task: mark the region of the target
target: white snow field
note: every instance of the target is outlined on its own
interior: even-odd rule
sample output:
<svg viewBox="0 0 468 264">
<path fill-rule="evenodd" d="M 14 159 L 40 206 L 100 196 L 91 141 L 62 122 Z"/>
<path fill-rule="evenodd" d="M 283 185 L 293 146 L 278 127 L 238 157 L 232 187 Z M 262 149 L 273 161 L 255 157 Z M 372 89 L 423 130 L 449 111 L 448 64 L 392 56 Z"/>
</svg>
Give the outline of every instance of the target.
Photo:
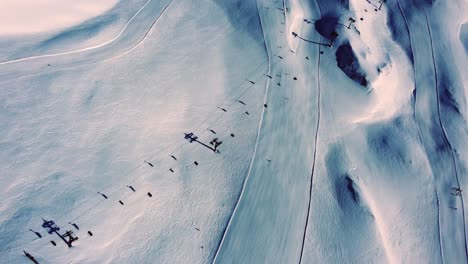
<svg viewBox="0 0 468 264">
<path fill-rule="evenodd" d="M 83 21 L 88 18 L 93 17 L 105 12 L 117 2 L 116 0 L 93 1 L 91 0 L 69 1 L 62 1 L 40 0 L 33 1 L 21 0 L 5 0 L 1 2 L 0 15 L 0 35 L 16 35 L 31 34 L 46 31 L 51 31 L 71 26 Z"/>
<path fill-rule="evenodd" d="M 468 1 L 416 0 L 199 0 L 14 1 L 0 0 L 0 185 L 0 263 L 448 263 L 468 263 L 465 191 L 468 187 L 467 71 Z M 52 220 L 61 229 L 50 235 L 43 226 L 44 220 Z M 65 232 L 71 230 L 78 239 L 67 246 Z M 215 153 L 210 142 L 215 138 L 223 142 Z M 190 143 L 183 133 L 192 133 L 199 138 Z"/>
</svg>

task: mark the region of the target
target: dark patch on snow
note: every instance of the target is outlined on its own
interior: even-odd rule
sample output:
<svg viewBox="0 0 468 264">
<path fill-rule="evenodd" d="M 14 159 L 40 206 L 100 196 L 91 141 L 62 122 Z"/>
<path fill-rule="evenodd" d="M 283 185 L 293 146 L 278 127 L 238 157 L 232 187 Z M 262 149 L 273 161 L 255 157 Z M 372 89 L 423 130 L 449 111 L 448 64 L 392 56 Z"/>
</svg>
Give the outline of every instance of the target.
<svg viewBox="0 0 468 264">
<path fill-rule="evenodd" d="M 424 3 L 422 4 L 426 4 L 426 7 L 431 6 L 439 0 L 420 0 Z"/>
<path fill-rule="evenodd" d="M 349 0 L 317 0 L 317 3 L 320 9 L 323 14 L 340 14 L 345 13 L 350 10 L 349 9 Z"/>
<path fill-rule="evenodd" d="M 457 102 L 454 96 L 448 87 L 441 87 L 440 92 L 440 103 L 448 107 L 459 114 L 461 114 L 458 103 Z"/>
<path fill-rule="evenodd" d="M 331 177 L 336 178 L 334 177 L 339 177 L 345 173 L 346 172 L 346 168 L 347 158 L 342 148 L 344 147 L 340 144 L 336 143 L 331 145 L 325 158 L 325 163 L 327 171 L 330 176 Z"/>
<path fill-rule="evenodd" d="M 362 86 L 366 87 L 368 83 L 365 74 L 361 71 L 360 65 L 354 52 L 349 42 L 346 42 L 339 46 L 336 52 L 336 58 L 338 67 L 350 78 Z"/>
<path fill-rule="evenodd" d="M 82 23 L 78 25 L 72 27 L 49 38 L 39 43 L 35 49 L 42 50 L 46 49 L 50 49 L 51 47 L 64 45 L 64 43 L 68 43 L 79 42 L 85 39 L 89 39 L 97 35 L 105 29 L 110 25 L 118 20 L 117 14 L 106 14 L 89 20 Z"/>
<path fill-rule="evenodd" d="M 346 9 L 349 9 L 349 0 L 338 0 L 342 7 Z"/>
<path fill-rule="evenodd" d="M 464 23 L 461 27 L 460 30 L 460 34 L 459 38 L 462 43 L 462 44 L 464 48 L 466 53 L 467 52 L 468 54 L 468 23 Z"/>
<path fill-rule="evenodd" d="M 247 31 L 251 35 L 254 40 L 263 41 L 263 35 L 261 27 L 260 18 L 258 14 L 257 3 L 255 0 L 232 0 L 228 1 L 224 0 L 214 0 L 214 2 L 224 10 L 229 20 L 234 27 L 240 29 L 238 30 Z"/>
<path fill-rule="evenodd" d="M 94 87 L 90 89 L 90 90 L 86 96 L 83 100 L 83 106 L 87 108 L 88 108 L 92 105 L 99 90 L 99 87 L 102 85 L 100 81 L 97 81 L 94 86 Z"/>
<path fill-rule="evenodd" d="M 19 209 L 15 210 L 9 218 L 2 221 L 2 223 L 0 226 L 0 237 L 2 237 L 2 247 L 6 247 L 0 250 L 1 253 L 4 249 L 8 249 L 8 247 L 12 242 L 17 240 L 21 238 L 23 234 L 21 232 L 25 230 L 18 230 L 18 227 L 22 227 L 26 226 L 32 217 L 42 208 L 28 207 L 20 207 Z M 26 237 L 30 240 L 33 236 L 32 233 Z"/>
<path fill-rule="evenodd" d="M 404 161 L 404 159 L 402 153 L 396 145 L 397 144 L 396 139 L 391 137 L 391 134 L 387 134 L 387 131 L 378 131 L 378 132 L 374 134 L 370 137 L 368 142 L 371 148 L 375 153 L 379 153 L 381 155 L 391 156 L 395 158 L 399 161 Z"/>
<path fill-rule="evenodd" d="M 330 146 L 330 148 L 325 158 L 325 161 L 328 177 L 332 183 L 332 190 L 335 197 L 340 208 L 345 209 L 349 209 L 350 203 L 354 203 L 355 205 L 359 205 L 360 201 L 359 188 L 354 182 L 349 174 L 348 161 L 343 145 L 336 143 Z"/>
<path fill-rule="evenodd" d="M 436 147 L 435 151 L 440 154 L 449 152 L 450 150 L 450 148 L 447 141 L 443 134 L 443 132 L 438 125 L 439 124 L 433 124 L 435 125 L 431 127 L 431 135 L 433 135 L 434 145 L 435 143 Z"/>
<path fill-rule="evenodd" d="M 437 81 L 439 100 L 440 106 L 445 108 L 441 110 L 441 118 L 448 123 L 451 118 L 446 114 L 450 114 L 460 115 L 464 115 L 466 112 L 466 101 L 463 92 L 463 84 L 459 75 L 460 73 L 454 66 L 454 62 L 452 61 L 450 56 L 446 56 L 442 54 L 437 57 Z"/>
<path fill-rule="evenodd" d="M 352 179 L 347 175 L 345 177 L 347 189 L 351 195 L 352 198 L 354 202 L 358 203 L 359 201 L 359 194 L 354 185 L 354 183 Z"/>
<path fill-rule="evenodd" d="M 392 3 L 392 6 L 389 6 L 388 11 L 387 27 L 389 28 L 392 38 L 405 52 L 410 59 L 413 64 L 413 55 L 411 47 L 411 43 L 410 41 L 408 28 L 405 20 L 398 6 L 396 6 L 396 3 Z"/>
<path fill-rule="evenodd" d="M 349 209 L 350 205 L 353 204 L 356 206 L 360 206 L 360 200 L 359 189 L 351 178 L 349 174 L 346 173 L 341 175 L 339 179 L 334 182 L 334 188 L 335 196 L 339 205 L 343 209 Z"/>
<path fill-rule="evenodd" d="M 381 161 L 385 166 L 396 168 L 405 166 L 410 159 L 407 153 L 410 153 L 407 142 L 408 140 L 403 133 L 409 133 L 405 125 L 400 122 L 404 121 L 400 119 L 395 119 L 389 124 L 382 124 L 370 127 L 367 134 L 367 143 L 372 157 L 374 157 Z"/>
<path fill-rule="evenodd" d="M 325 16 L 315 22 L 315 27 L 318 33 L 329 40 L 333 40 L 334 39 L 333 32 L 336 32 L 336 30 L 339 20 L 339 18 L 335 16 Z"/>
</svg>

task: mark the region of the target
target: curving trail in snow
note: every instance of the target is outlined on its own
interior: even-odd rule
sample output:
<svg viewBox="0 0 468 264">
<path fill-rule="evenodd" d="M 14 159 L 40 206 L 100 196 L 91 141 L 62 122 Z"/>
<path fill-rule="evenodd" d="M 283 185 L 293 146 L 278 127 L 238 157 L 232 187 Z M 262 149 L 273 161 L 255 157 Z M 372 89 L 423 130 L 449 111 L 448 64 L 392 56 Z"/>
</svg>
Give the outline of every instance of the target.
<svg viewBox="0 0 468 264">
<path fill-rule="evenodd" d="M 258 126 L 257 133 L 255 140 L 255 144 L 251 160 L 250 161 L 249 168 L 247 172 L 247 175 L 243 181 L 241 189 L 238 198 L 236 199 L 234 208 L 232 212 L 229 217 L 228 221 L 225 228 L 223 230 L 221 235 L 221 239 L 217 245 L 214 254 L 213 258 L 212 263 L 216 262 L 220 249 L 223 244 L 226 237 L 226 233 L 229 229 L 233 221 L 233 217 L 236 213 L 238 209 L 239 203 L 242 198 L 244 194 L 245 189 L 250 177 L 254 160 L 256 156 L 258 144 L 258 141 L 263 122 L 263 118 L 265 113 L 265 108 L 262 108 L 261 115 Z M 268 59 L 268 72 L 267 74 L 271 76 L 271 69 L 273 61 L 268 50 L 268 47 L 265 40 L 265 36 L 263 30 L 263 25 L 259 16 L 260 24 L 262 29 L 264 45 L 265 45 L 265 51 L 267 55 Z M 267 104 L 267 101 L 270 81 L 271 80 L 267 79 L 263 101 L 264 104 Z M 277 64 L 278 62 L 274 63 Z"/>
<path fill-rule="evenodd" d="M 213 257 L 212 249 L 219 242 L 218 237 L 226 223 L 248 169 L 262 109 L 267 66 L 263 43 L 258 36 L 239 29 L 238 25 L 250 16 L 248 8 L 237 17 L 234 11 L 224 9 L 221 2 L 194 1 L 173 1 L 163 16 L 159 16 L 169 1 L 152 1 L 132 22 L 119 40 L 96 50 L 51 58 L 42 58 L 2 66 L 2 74 L 8 68 L 13 78 L 15 66 L 19 75 L 35 71 L 30 69 L 53 60 L 52 68 L 62 66 L 77 67 L 72 70 L 51 71 L 0 85 L 2 108 L 0 114 L 2 137 L 2 168 L 7 168 L 8 177 L 2 177 L 1 183 L 11 187 L 0 195 L 4 201 L 0 215 L 2 220 L 0 249 L 3 261 L 10 263 L 23 263 L 22 247 L 34 255 L 40 263 L 93 262 L 183 263 L 188 261 L 203 262 Z M 40 216 L 53 218 L 61 228 L 73 228 L 67 221 L 76 221 L 81 230 L 73 230 L 81 238 L 72 251 L 58 245 L 55 249 L 48 239 L 37 239 L 28 227 L 42 232 Z M 182 134 L 192 129 L 206 143 L 212 139 L 208 128 L 215 130 L 224 143 L 220 156 L 184 140 Z M 83 67 L 87 63 L 109 58 L 141 41 L 140 46 L 129 54 L 106 62 Z M 156 166 L 139 166 L 129 176 L 125 173 L 147 158 Z M 161 23 L 144 37 L 157 15 Z M 109 199 L 105 200 L 95 192 L 103 189 Z M 229 112 L 216 111 L 216 106 L 226 107 Z M 94 237 L 87 236 L 87 230 L 93 230 Z M 130 182 L 136 193 L 125 186 Z M 252 32 L 256 32 L 256 24 L 251 23 Z M 246 82 L 246 78 L 255 81 L 256 85 Z M 170 158 L 170 154 L 177 156 L 177 162 Z M 242 100 L 246 105 L 240 104 L 233 99 Z"/>
<path fill-rule="evenodd" d="M 149 0 L 135 13 L 122 29 L 117 36 L 110 40 L 95 46 L 67 52 L 35 56 L 8 61 L 0 63 L 0 77 L 4 83 L 23 77 L 29 77 L 58 70 L 67 70 L 115 58 L 128 53 L 141 44 L 153 27 L 165 13 L 174 0 L 159 1 L 153 2 Z"/>
<path fill-rule="evenodd" d="M 452 187 L 460 186 L 457 164 L 451 144 L 448 140 L 440 110 L 439 85 L 436 61 L 434 55 L 433 38 L 427 14 L 423 3 L 419 3 L 423 8 L 419 16 L 406 14 L 410 31 L 411 42 L 418 42 L 418 49 L 412 49 L 415 62 L 416 108 L 416 120 L 422 135 L 423 143 L 431 163 L 438 195 L 438 208 L 440 212 L 440 237 L 442 260 L 447 263 L 457 262 L 461 263 L 468 261 L 466 249 L 465 227 L 463 197 L 460 197 L 460 211 L 451 209 L 456 198 L 449 192 Z M 416 8 L 413 4 L 400 2 L 403 13 L 407 13 Z M 420 45 L 423 40 L 428 45 Z M 460 228 L 464 232 L 459 232 Z"/>
<path fill-rule="evenodd" d="M 105 46 L 115 41 L 120 38 L 130 24 L 135 18 L 152 0 L 148 0 L 127 22 L 123 27 L 119 33 L 113 38 L 107 41 L 100 44 L 76 50 L 58 53 L 33 56 L 22 58 L 6 61 L 0 62 L 0 65 L 5 65 L 23 61 L 31 60 L 35 59 L 53 57 L 73 54 L 95 49 Z"/>
<path fill-rule="evenodd" d="M 439 238 L 438 236 L 439 244 L 440 258 L 442 263 L 444 261 L 443 254 L 442 245 L 442 241 L 441 239 L 443 235 L 442 236 L 441 223 L 441 216 L 439 198 L 439 192 L 438 188 L 434 187 L 434 192 L 436 197 L 437 205 L 437 212 L 438 230 Z M 406 29 L 410 40 L 408 44 L 409 51 L 411 51 L 410 56 L 412 61 L 414 61 L 413 50 L 413 46 L 411 43 L 411 33 L 409 28 L 408 21 L 403 11 L 399 0 L 396 3 L 399 11 L 403 18 Z M 414 98 L 413 103 L 413 118 L 417 123 L 417 114 L 415 110 L 416 108 L 416 98 Z M 423 143 L 423 139 L 419 125 L 417 126 L 418 136 L 418 137 L 421 143 Z M 415 76 L 416 71 L 415 70 L 413 66 L 413 75 Z M 414 91 L 415 93 L 417 88 L 415 83 Z"/>
<path fill-rule="evenodd" d="M 463 49 L 464 44 L 459 41 L 458 36 L 459 26 L 463 24 L 468 18 L 467 12 L 468 8 L 468 3 L 457 1 L 453 4 L 433 5 L 424 9 L 428 30 L 430 34 L 432 59 L 434 64 L 435 85 L 437 98 L 437 111 L 439 119 L 439 124 L 441 128 L 445 139 L 450 150 L 455 171 L 455 178 L 451 180 L 453 187 L 449 188 L 459 188 L 464 189 L 468 184 L 468 172 L 465 167 L 468 161 L 468 153 L 467 149 L 468 135 L 467 110 L 463 111 L 466 107 L 467 100 L 466 87 L 466 77 L 463 73 L 463 68 L 466 67 L 466 60 L 462 63 L 459 58 L 463 58 L 466 54 Z M 447 239 L 457 239 L 458 247 L 462 247 L 464 242 L 465 257 L 460 259 L 468 262 L 468 247 L 467 212 L 464 204 L 467 202 L 464 194 L 460 191 L 460 194 L 455 196 L 450 193 L 449 202 L 451 207 L 457 208 L 462 211 L 456 214 L 456 222 L 460 223 L 460 218 L 462 219 L 463 234 L 458 233 L 455 237 L 448 237 Z M 447 23 L 437 23 L 437 21 L 451 21 Z"/>
<path fill-rule="evenodd" d="M 468 263 L 466 194 L 453 189 L 468 190 L 468 139 L 465 61 L 466 54 L 459 27 L 467 21 L 468 5 L 461 0 L 451 3 L 423 0 L 408 1 L 390 0 L 383 3 L 376 0 L 209 0 L 159 1 L 147 0 L 130 18 L 116 36 L 100 44 L 77 50 L 22 58 L 0 63 L 0 130 L 4 135 L 0 142 L 0 165 L 7 175 L 0 180 L 6 191 L 1 193 L 0 228 L 0 250 L 7 263 L 22 263 L 21 247 L 30 250 L 41 262 L 152 263 Z M 48 239 L 39 239 L 25 227 L 41 230 L 40 216 L 53 218 L 64 230 L 77 221 L 80 239 L 73 250 L 51 246 Z M 216 137 L 223 141 L 218 154 L 182 139 L 183 132 L 194 132 L 204 144 Z M 109 198 L 104 200 L 97 190 L 104 192 Z M 95 236 L 89 237 L 86 230 L 94 230 Z"/>
<path fill-rule="evenodd" d="M 318 103 L 317 76 L 308 74 L 310 72 L 317 72 L 317 64 L 319 52 L 319 46 L 312 46 L 293 37 L 291 32 L 297 32 L 319 38 L 312 28 L 303 27 L 303 19 L 313 15 L 306 1 L 292 1 L 272 3 L 272 1 L 258 1 L 258 6 L 268 52 L 270 57 L 282 56 L 280 62 L 271 66 L 270 74 L 274 79 L 269 83 L 268 94 L 254 159 L 240 200 L 226 230 L 213 263 L 259 263 L 264 262 L 275 263 L 299 261 L 305 224 L 307 220 L 307 208 L 310 201 L 311 168 L 314 158 L 314 142 L 318 118 L 317 113 Z M 315 85 L 313 89 L 309 89 L 311 84 Z M 281 152 L 275 151 L 281 148 Z"/>
</svg>

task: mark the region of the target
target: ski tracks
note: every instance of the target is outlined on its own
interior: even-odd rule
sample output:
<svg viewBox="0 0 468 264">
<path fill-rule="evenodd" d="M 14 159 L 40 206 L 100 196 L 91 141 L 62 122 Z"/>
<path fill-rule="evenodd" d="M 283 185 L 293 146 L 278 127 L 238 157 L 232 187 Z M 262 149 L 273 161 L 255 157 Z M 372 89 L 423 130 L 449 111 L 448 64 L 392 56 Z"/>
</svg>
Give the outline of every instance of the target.
<svg viewBox="0 0 468 264">
<path fill-rule="evenodd" d="M 93 50 L 104 47 L 116 41 L 124 32 L 133 19 L 144 9 L 151 0 L 150 0 L 138 10 L 127 23 L 122 30 L 116 37 L 109 41 L 100 44 L 95 46 L 73 51 L 61 53 L 51 54 L 45 55 L 35 56 L 4 62 L 0 62 L 0 66 L 19 62 L 37 59 L 56 57 L 71 55 Z M 116 55 L 106 58 L 87 63 L 71 66 L 58 68 L 54 68 L 52 72 L 64 70 L 69 70 L 91 65 L 99 63 L 118 58 L 124 55 L 129 53 L 139 46 L 147 37 L 155 25 L 166 12 L 174 0 L 170 0 L 163 9 L 159 15 L 152 23 L 148 29 L 142 37 L 133 45 L 128 48 L 124 51 Z M 28 74 L 20 76 L 5 80 L 0 83 L 6 83 L 16 79 L 37 76 L 45 73 L 43 71 L 38 73 Z M 47 71 L 48 74 L 52 71 Z"/>
<path fill-rule="evenodd" d="M 448 138 L 446 130 L 441 119 L 440 108 L 439 89 L 437 69 L 434 52 L 434 49 L 432 33 L 429 23 L 427 13 L 425 8 L 423 7 L 425 17 L 425 21 L 429 33 L 429 37 L 431 45 L 431 50 L 432 60 L 434 71 L 435 83 L 437 103 L 437 116 L 438 120 L 443 136 L 444 140 L 449 147 L 455 172 L 455 178 L 458 187 L 460 184 L 458 173 L 458 168 L 454 152 L 453 147 Z M 463 195 L 464 194 L 460 193 L 461 204 L 463 224 L 464 243 L 465 249 L 465 255 L 468 256 L 468 252 L 466 240 L 466 234 L 464 206 Z"/>
<path fill-rule="evenodd" d="M 440 107 L 439 88 L 436 61 L 434 51 L 434 45 L 433 38 L 426 9 L 423 8 L 425 19 L 424 23 L 427 28 L 430 45 L 431 58 L 434 75 L 434 81 L 436 97 L 436 103 L 437 111 L 436 113 L 437 125 L 440 129 L 443 140 L 450 150 L 450 154 L 454 170 L 456 183 L 459 187 L 459 181 L 458 168 L 453 147 L 448 138 L 447 133 L 442 121 L 441 116 Z M 439 240 L 439 245 L 442 263 L 446 261 L 442 244 L 443 236 L 441 226 L 441 215 L 439 193 L 440 191 L 435 181 L 435 193 L 437 201 L 437 205 Z M 414 61 L 414 51 L 412 45 L 411 31 L 406 17 L 401 6 L 400 1 L 397 1 L 398 6 L 405 22 L 408 32 L 410 40 L 410 48 Z M 416 108 L 417 96 L 415 96 L 414 109 L 414 118 L 417 125 L 418 133 L 420 139 L 423 145 L 426 145 L 423 138 L 416 112 Z M 465 255 L 468 255 L 466 239 L 466 227 L 463 223 L 464 240 Z M 463 199 L 461 195 L 462 219 L 465 224 L 465 219 Z M 415 69 L 416 65 L 413 65 L 413 72 L 416 78 Z M 415 90 L 417 93 L 417 85 L 415 79 Z"/>
<path fill-rule="evenodd" d="M 299 264 L 303 263 L 302 262 L 307 233 L 308 226 L 309 222 L 312 200 L 313 182 L 316 162 L 317 152 L 317 146 L 318 138 L 320 123 L 321 112 L 320 111 L 321 94 L 320 85 L 320 67 L 321 53 L 320 55 L 321 46 L 319 46 L 318 54 L 317 67 L 317 120 L 314 139 L 314 147 L 313 162 L 311 168 L 310 182 L 309 197 L 307 212 L 306 219 L 302 241 L 302 244 L 300 253 Z M 316 1 L 319 13 L 319 17 L 321 17 L 321 13 L 320 8 L 318 1 Z"/>
<path fill-rule="evenodd" d="M 213 258 L 212 263 L 215 263 L 218 256 L 220 250 L 225 240 L 226 234 L 232 223 L 233 217 L 238 209 L 239 203 L 242 198 L 244 194 L 245 188 L 247 184 L 251 174 L 252 169 L 256 155 L 257 150 L 265 111 L 265 108 L 262 108 L 262 111 L 258 126 L 257 133 L 255 141 L 255 145 L 253 153 L 247 174 L 244 180 L 239 196 L 236 201 L 234 209 L 230 216 L 227 224 L 223 231 L 222 235 L 221 240 L 218 244 Z M 261 28 L 266 52 L 268 59 L 268 74 L 271 74 L 271 58 L 265 38 L 264 27 L 260 16 L 259 9 L 258 0 L 257 3 L 257 12 L 260 23 Z M 267 83 L 266 83 L 264 99 L 264 103 L 266 103 L 268 95 L 270 81 L 267 77 Z"/>
<path fill-rule="evenodd" d="M 117 40 L 125 31 L 130 24 L 138 15 L 141 11 L 147 7 L 147 5 L 153 0 L 148 0 L 129 20 L 124 26 L 120 32 L 113 38 L 107 41 L 97 45 L 72 51 L 57 53 L 42 55 L 33 56 L 17 59 L 1 62 L 0 61 L 0 65 L 12 64 L 13 63 L 30 60 L 42 58 L 54 57 L 73 54 L 96 49 L 107 45 Z"/>
<path fill-rule="evenodd" d="M 436 196 L 437 206 L 438 229 L 439 239 L 439 247 L 442 263 L 444 263 L 444 259 L 441 240 L 442 236 L 441 229 L 441 218 L 440 214 L 439 193 L 437 188 L 434 184 L 434 191 Z M 414 55 L 412 42 L 411 37 L 411 32 L 408 23 L 407 19 L 403 11 L 399 0 L 397 0 L 397 4 L 400 12 L 405 22 L 405 25 L 408 32 L 409 38 L 409 42 L 411 53 L 412 61 L 414 61 Z M 416 113 L 416 101 L 417 85 L 415 81 L 414 86 L 414 91 L 415 93 L 413 107 L 413 117 L 415 121 L 418 133 L 419 141 L 420 139 L 421 144 L 424 144 L 423 139 L 420 128 L 418 124 L 418 119 Z M 413 75 L 416 76 L 414 65 L 413 66 Z"/>
</svg>

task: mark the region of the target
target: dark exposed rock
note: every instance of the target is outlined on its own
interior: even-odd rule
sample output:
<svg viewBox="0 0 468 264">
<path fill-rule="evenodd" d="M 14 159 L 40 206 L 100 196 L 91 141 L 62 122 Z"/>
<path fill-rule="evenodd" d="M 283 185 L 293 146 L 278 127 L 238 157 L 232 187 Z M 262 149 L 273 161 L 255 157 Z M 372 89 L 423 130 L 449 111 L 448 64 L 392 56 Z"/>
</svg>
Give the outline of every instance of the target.
<svg viewBox="0 0 468 264">
<path fill-rule="evenodd" d="M 347 42 L 338 47 L 336 54 L 336 58 L 338 67 L 351 79 L 358 83 L 362 86 L 366 87 L 368 83 L 365 75 L 360 68 L 360 66 L 356 56 L 350 44 Z"/>
</svg>

